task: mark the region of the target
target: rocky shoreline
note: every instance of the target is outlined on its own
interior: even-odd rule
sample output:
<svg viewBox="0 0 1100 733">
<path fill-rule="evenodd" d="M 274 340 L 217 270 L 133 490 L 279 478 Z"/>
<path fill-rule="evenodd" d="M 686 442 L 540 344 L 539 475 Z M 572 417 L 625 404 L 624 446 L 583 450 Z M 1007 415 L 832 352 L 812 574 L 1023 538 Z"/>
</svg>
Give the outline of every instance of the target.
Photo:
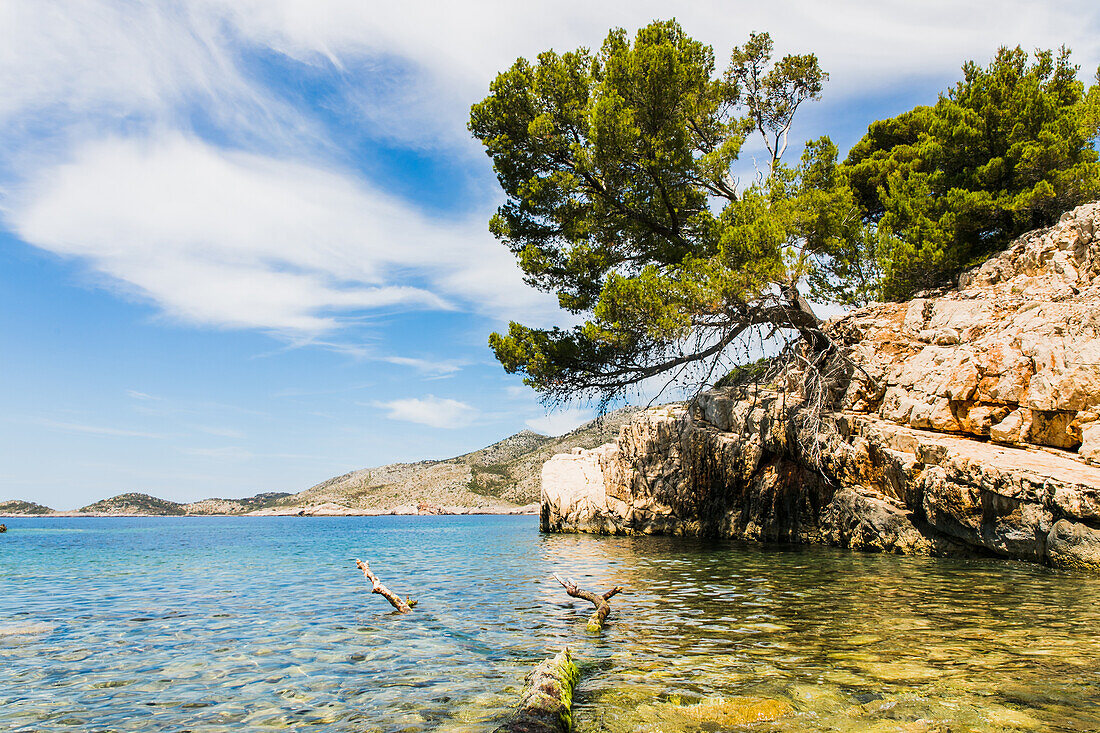
<svg viewBox="0 0 1100 733">
<path fill-rule="evenodd" d="M 690 404 L 650 409 L 625 426 L 614 443 L 553 457 L 543 468 L 541 526 L 545 531 L 626 534 L 666 533 L 825 544 L 855 549 L 926 555 L 987 555 L 1042 563 L 1058 568 L 1100 570 L 1100 202 L 1069 211 L 1055 227 L 1025 234 L 1008 250 L 960 277 L 959 289 L 903 303 L 873 304 L 828 324 L 827 329 L 853 366 L 835 387 L 839 399 L 818 424 L 800 399 L 795 374 L 784 390 L 765 385 L 708 391 Z"/>
<path fill-rule="evenodd" d="M 128 518 L 155 517 L 191 518 L 198 517 L 261 517 L 284 516 L 319 517 L 350 516 L 416 516 L 473 515 L 496 516 L 521 515 L 535 515 L 539 513 L 539 504 L 532 504 L 511 508 L 494 510 L 461 506 L 410 505 L 397 507 L 387 510 L 359 510 L 335 504 L 324 504 L 307 507 L 282 507 L 242 513 L 218 513 L 166 514 L 111 512 L 79 512 L 23 513 L 0 513 L 2 518 L 72 518 L 105 517 Z"/>
</svg>

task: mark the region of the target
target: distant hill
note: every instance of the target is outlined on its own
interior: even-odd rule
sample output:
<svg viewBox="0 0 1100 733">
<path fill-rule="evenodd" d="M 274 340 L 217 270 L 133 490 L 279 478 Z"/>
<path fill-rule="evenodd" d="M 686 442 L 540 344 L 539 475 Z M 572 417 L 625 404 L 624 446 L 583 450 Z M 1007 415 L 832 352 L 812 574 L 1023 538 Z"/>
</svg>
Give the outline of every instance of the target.
<svg viewBox="0 0 1100 733">
<path fill-rule="evenodd" d="M 358 470 L 325 481 L 297 494 L 270 492 L 239 499 L 214 498 L 183 504 L 140 493 L 125 493 L 84 506 L 76 513 L 159 516 L 244 514 L 252 512 L 275 513 L 309 513 L 322 506 L 334 513 L 446 511 L 508 512 L 539 501 L 541 466 L 550 456 L 577 448 L 592 448 L 616 438 L 621 427 L 641 408 L 623 408 L 556 438 L 525 430 L 477 451 L 444 460 L 394 464 Z M 58 514 L 49 507 L 24 501 L 0 502 L 0 514 Z"/>
<path fill-rule="evenodd" d="M 186 513 L 182 504 L 157 498 L 146 494 L 138 493 L 126 493 L 96 502 L 81 508 L 79 513 L 90 513 L 120 515 L 182 515 Z"/>
<path fill-rule="evenodd" d="M 591 448 L 610 441 L 640 408 L 623 408 L 584 425 L 565 435 L 554 438 L 525 430 L 479 450 L 449 459 L 395 464 L 363 469 L 332 478 L 304 491 L 273 502 L 272 508 L 315 505 L 333 503 L 356 510 L 373 511 L 420 505 L 443 507 L 464 507 L 485 511 L 504 510 L 510 507 L 534 503 L 539 500 L 541 467 L 552 455 L 579 448 Z"/>
<path fill-rule="evenodd" d="M 235 499 L 212 498 L 181 505 L 184 511 L 188 515 L 208 515 L 241 514 L 246 513 L 271 506 L 280 499 L 292 495 L 285 492 L 266 492 L 250 497 Z"/>
<path fill-rule="evenodd" d="M 0 514 L 15 514 L 38 515 L 53 514 L 55 510 L 43 505 L 31 502 L 15 500 L 0 502 Z"/>
</svg>

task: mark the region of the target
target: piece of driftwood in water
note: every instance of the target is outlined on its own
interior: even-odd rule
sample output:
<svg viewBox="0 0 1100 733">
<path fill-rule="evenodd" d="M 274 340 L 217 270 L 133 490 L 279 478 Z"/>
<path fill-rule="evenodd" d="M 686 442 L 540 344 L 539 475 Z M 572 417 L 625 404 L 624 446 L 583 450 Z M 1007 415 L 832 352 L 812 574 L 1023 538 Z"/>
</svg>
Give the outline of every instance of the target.
<svg viewBox="0 0 1100 733">
<path fill-rule="evenodd" d="M 570 596 L 589 601 L 595 606 L 595 610 L 588 620 L 585 630 L 591 633 L 600 633 L 611 610 L 609 601 L 613 596 L 623 591 L 623 586 L 616 586 L 602 595 L 597 594 L 581 589 L 573 579 L 564 580 L 555 574 L 555 578 L 565 589 Z"/>
<path fill-rule="evenodd" d="M 356 566 L 363 572 L 366 579 L 370 581 L 372 585 L 372 592 L 381 595 L 400 613 L 408 613 L 415 606 L 417 602 L 408 598 L 403 599 L 394 593 L 384 585 L 369 567 L 369 563 L 356 559 Z"/>
<path fill-rule="evenodd" d="M 568 646 L 555 656 L 539 663 L 526 678 L 519 705 L 509 722 L 497 728 L 493 733 L 568 733 L 571 729 L 571 710 L 573 691 L 579 679 L 579 672 L 573 661 Z"/>
</svg>

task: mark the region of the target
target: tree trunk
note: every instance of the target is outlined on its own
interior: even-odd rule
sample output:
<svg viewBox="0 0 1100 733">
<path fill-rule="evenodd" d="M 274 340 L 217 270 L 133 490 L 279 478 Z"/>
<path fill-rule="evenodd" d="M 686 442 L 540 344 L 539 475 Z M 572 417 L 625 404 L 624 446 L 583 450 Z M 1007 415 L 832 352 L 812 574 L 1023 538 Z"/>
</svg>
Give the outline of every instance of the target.
<svg viewBox="0 0 1100 733">
<path fill-rule="evenodd" d="M 830 337 L 823 332 L 820 321 L 814 312 L 810 303 L 799 291 L 795 285 L 785 285 L 782 289 L 782 295 L 787 304 L 787 308 L 791 327 L 798 331 L 801 337 L 815 355 L 828 354 L 836 348 Z"/>
<path fill-rule="evenodd" d="M 497 728 L 493 733 L 568 733 L 571 728 L 571 707 L 574 688 L 579 678 L 579 672 L 567 646 L 559 654 L 540 663 L 526 678 L 519 705 L 509 722 Z"/>
</svg>

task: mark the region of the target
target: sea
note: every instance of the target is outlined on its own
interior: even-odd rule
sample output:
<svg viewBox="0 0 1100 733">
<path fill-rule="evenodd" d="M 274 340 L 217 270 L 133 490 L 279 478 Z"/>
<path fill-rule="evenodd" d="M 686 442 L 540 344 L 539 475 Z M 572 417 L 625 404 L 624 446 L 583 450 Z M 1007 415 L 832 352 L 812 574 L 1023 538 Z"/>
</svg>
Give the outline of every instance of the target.
<svg viewBox="0 0 1100 733">
<path fill-rule="evenodd" d="M 5 519 L 10 531 L 0 535 L 0 731 L 258 731 L 296 729 L 326 731 L 490 731 L 507 719 L 534 664 L 568 646 L 582 671 L 573 707 L 573 730 L 648 733 L 679 731 L 1100 731 L 1100 579 L 997 559 L 935 559 L 856 553 L 824 548 L 670 538 L 540 534 L 534 516 L 427 516 L 423 517 L 218 517 Z M 585 633 L 590 604 L 567 596 L 554 574 L 597 592 L 623 585 L 603 634 Z M 398 615 L 355 569 L 355 558 L 366 559 L 387 587 L 419 601 L 412 614 Z"/>
</svg>

